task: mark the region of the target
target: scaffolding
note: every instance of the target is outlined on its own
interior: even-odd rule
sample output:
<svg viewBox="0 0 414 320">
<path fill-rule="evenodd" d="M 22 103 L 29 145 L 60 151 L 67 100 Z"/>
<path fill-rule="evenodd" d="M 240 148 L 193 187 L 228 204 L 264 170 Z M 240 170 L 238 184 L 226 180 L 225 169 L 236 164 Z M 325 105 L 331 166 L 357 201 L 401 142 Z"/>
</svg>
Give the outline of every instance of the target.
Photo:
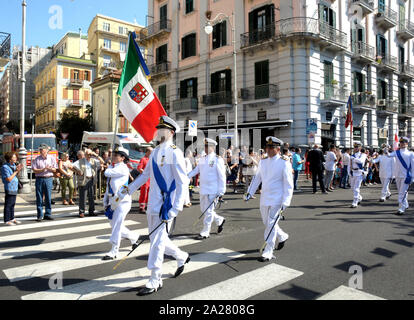
<svg viewBox="0 0 414 320">
<path fill-rule="evenodd" d="M 11 34 L 2 32 L 0 32 L 0 69 L 6 66 L 9 61 L 10 61 L 11 49 Z"/>
</svg>

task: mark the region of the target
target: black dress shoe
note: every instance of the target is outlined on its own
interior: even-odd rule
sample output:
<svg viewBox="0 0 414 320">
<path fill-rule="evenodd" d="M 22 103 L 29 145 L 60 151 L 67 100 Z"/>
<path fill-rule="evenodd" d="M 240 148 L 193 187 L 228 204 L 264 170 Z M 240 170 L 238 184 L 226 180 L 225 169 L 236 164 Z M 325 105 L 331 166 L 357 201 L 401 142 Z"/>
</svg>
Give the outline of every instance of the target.
<svg viewBox="0 0 414 320">
<path fill-rule="evenodd" d="M 196 240 L 204 240 L 209 238 L 209 237 L 198 235 L 196 238 Z"/>
<path fill-rule="evenodd" d="M 286 240 L 282 242 L 279 242 L 278 246 L 277 246 L 276 250 L 281 250 L 284 246 L 287 240 Z"/>
<path fill-rule="evenodd" d="M 266 262 L 270 261 L 270 258 L 260 257 L 257 259 L 259 262 Z"/>
<path fill-rule="evenodd" d="M 42 222 L 43 220 L 43 218 L 38 218 L 37 217 L 36 222 Z"/>
<path fill-rule="evenodd" d="M 189 263 L 191 259 L 189 258 L 191 257 L 188 257 L 184 264 L 184 265 L 183 265 L 180 267 L 178 267 L 175 273 L 174 278 L 177 278 L 184 270 L 184 269 L 185 264 Z"/>
<path fill-rule="evenodd" d="M 159 286 L 158 289 L 153 288 L 149 288 L 145 287 L 139 290 L 137 294 L 137 296 L 144 296 L 152 294 L 162 289 L 162 286 Z"/>
<path fill-rule="evenodd" d="M 223 227 L 226 221 L 226 219 L 224 219 L 222 223 L 218 228 L 217 234 L 218 233 L 219 234 L 223 231 Z"/>
<path fill-rule="evenodd" d="M 52 205 L 55 205 L 56 203 L 53 199 L 51 202 Z"/>
<path fill-rule="evenodd" d="M 385 202 L 385 200 L 384 199 L 380 199 L 379 202 Z"/>
<path fill-rule="evenodd" d="M 47 220 L 52 221 L 55 219 L 50 216 L 45 216 L 44 219 Z"/>
<path fill-rule="evenodd" d="M 104 256 L 102 259 L 103 261 L 107 261 L 116 259 L 116 257 L 112 257 L 108 255 Z"/>
<path fill-rule="evenodd" d="M 89 216 L 95 217 L 99 215 L 96 213 L 89 213 Z"/>
</svg>

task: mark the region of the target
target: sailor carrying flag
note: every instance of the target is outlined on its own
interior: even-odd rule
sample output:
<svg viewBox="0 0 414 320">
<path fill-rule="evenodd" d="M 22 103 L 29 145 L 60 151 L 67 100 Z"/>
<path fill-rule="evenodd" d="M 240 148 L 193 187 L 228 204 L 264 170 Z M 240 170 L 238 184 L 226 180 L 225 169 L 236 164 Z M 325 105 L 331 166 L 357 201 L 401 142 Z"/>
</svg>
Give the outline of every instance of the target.
<svg viewBox="0 0 414 320">
<path fill-rule="evenodd" d="M 162 115 L 157 126 L 157 139 L 162 143 L 152 152 L 148 163 L 143 173 L 129 186 L 124 188 L 119 194 L 120 197 L 131 195 L 150 179 L 150 186 L 147 213 L 148 227 L 150 234 L 150 250 L 148 260 L 148 269 L 151 270 L 151 276 L 145 287 L 138 292 L 138 295 L 149 295 L 161 289 L 163 284 L 162 279 L 162 266 L 165 254 L 174 257 L 177 261 L 177 269 L 174 276 L 177 277 L 184 271 L 184 265 L 190 261 L 189 254 L 179 249 L 170 239 L 168 235 L 173 220 L 179 212 L 183 210 L 185 195 L 189 187 L 189 180 L 186 173 L 185 162 L 182 151 L 173 144 L 173 136 L 180 131 L 180 127 L 170 118 Z"/>
<path fill-rule="evenodd" d="M 268 158 L 260 160 L 256 174 L 251 183 L 245 196 L 247 202 L 255 193 L 260 184 L 262 184 L 262 189 L 260 199 L 260 209 L 263 222 L 266 228 L 264 235 L 266 245 L 261 255 L 258 259 L 261 262 L 269 261 L 274 258 L 273 253 L 277 239 L 279 243 L 276 250 L 282 249 L 289 236 L 277 225 L 283 211 L 290 205 L 293 193 L 293 183 L 292 166 L 288 157 L 279 157 L 280 147 L 284 142 L 274 137 L 268 137 L 266 147 Z"/>
</svg>

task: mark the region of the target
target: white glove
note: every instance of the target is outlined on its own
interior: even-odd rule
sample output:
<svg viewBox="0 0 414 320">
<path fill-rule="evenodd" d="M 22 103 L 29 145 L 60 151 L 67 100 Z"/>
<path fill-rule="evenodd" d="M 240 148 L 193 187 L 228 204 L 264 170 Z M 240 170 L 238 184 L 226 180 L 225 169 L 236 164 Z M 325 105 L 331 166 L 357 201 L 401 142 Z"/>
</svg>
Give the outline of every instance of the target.
<svg viewBox="0 0 414 320">
<path fill-rule="evenodd" d="M 122 201 L 125 197 L 125 196 L 129 194 L 129 190 L 128 186 L 125 185 L 121 187 L 118 192 L 116 196 Z"/>
<path fill-rule="evenodd" d="M 244 196 L 244 199 L 246 202 L 250 200 L 251 199 L 251 195 L 248 193 L 247 192 Z"/>
<path fill-rule="evenodd" d="M 177 218 L 178 212 L 178 211 L 174 209 L 170 209 L 168 213 L 169 220 L 168 220 L 169 222 L 175 218 L 176 216 Z"/>
<path fill-rule="evenodd" d="M 281 209 L 281 213 L 285 211 L 287 207 L 288 206 L 282 205 Z"/>
</svg>

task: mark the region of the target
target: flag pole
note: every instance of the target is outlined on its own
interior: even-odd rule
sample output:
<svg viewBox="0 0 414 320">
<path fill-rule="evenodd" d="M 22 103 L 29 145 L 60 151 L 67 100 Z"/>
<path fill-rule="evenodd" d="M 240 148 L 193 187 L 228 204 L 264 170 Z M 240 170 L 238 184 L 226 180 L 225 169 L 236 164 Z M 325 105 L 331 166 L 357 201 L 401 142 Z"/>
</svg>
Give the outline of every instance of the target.
<svg viewBox="0 0 414 320">
<path fill-rule="evenodd" d="M 111 149 L 113 150 L 115 146 L 116 139 L 116 135 L 118 130 L 118 122 L 120 110 L 120 99 L 118 95 L 117 102 L 117 109 L 115 121 L 115 128 L 114 132 L 113 141 Z"/>
</svg>

